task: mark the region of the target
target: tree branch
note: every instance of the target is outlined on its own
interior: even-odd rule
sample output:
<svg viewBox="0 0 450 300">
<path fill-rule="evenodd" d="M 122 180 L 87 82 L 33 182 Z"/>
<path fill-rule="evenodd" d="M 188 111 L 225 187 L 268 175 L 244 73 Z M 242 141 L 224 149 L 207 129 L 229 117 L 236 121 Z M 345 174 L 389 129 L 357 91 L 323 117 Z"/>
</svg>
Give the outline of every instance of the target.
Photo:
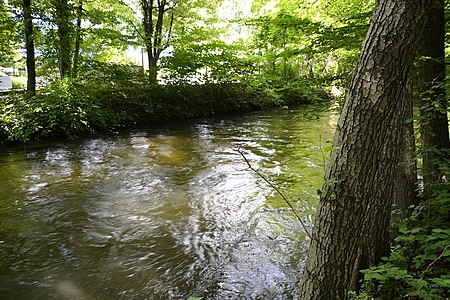
<svg viewBox="0 0 450 300">
<path fill-rule="evenodd" d="M 306 234 L 310 239 L 312 239 L 311 235 L 308 230 L 305 224 L 297 213 L 292 205 L 278 188 L 270 182 L 267 178 L 254 168 L 253 168 L 241 149 L 239 148 L 235 150 L 242 156 L 244 160 L 247 164 L 250 169 L 254 172 L 267 183 L 270 187 L 276 191 L 289 207 L 296 217 L 300 223 Z"/>
<path fill-rule="evenodd" d="M 423 277 L 431 268 L 438 260 L 442 258 L 445 253 L 450 246 L 448 245 L 447 245 L 439 256 L 427 266 L 427 268 L 421 273 L 420 278 L 424 278 Z"/>
</svg>

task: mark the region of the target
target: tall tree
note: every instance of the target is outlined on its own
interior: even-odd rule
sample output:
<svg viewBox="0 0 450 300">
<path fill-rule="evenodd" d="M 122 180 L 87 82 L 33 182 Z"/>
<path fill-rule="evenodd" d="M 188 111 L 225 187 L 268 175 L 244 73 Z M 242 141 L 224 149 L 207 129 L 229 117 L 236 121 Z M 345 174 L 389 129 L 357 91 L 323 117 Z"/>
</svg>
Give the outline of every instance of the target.
<svg viewBox="0 0 450 300">
<path fill-rule="evenodd" d="M 88 1 L 78 0 L 35 0 L 33 4 L 36 17 L 39 21 L 34 25 L 39 27 L 39 36 L 35 41 L 39 56 L 41 70 L 53 78 L 57 69 L 60 78 L 76 76 L 83 62 L 88 61 L 111 61 L 116 54 L 122 58 L 126 52 L 130 44 L 136 44 L 136 36 L 130 34 L 133 30 L 128 23 L 131 18 L 133 22 L 136 18 L 135 14 L 119 0 Z"/>
<path fill-rule="evenodd" d="M 427 11 L 433 0 L 378 0 L 375 9 L 343 108 L 334 139 L 334 150 L 331 154 L 315 222 L 314 230 L 300 293 L 302 299 L 345 299 L 349 290 L 357 289 L 361 269 L 375 265 L 389 249 L 389 225 L 397 167 L 400 161 L 403 133 L 397 128 L 402 127 L 406 120 L 409 97 L 405 97 L 409 72 L 418 44 Z"/>
<path fill-rule="evenodd" d="M 55 19 L 57 25 L 58 45 L 58 60 L 60 75 L 61 78 L 70 77 L 72 62 L 71 64 L 72 48 L 72 38 L 71 17 L 70 19 L 71 11 L 71 7 L 68 2 L 68 0 L 55 0 L 54 5 L 56 18 Z"/>
<path fill-rule="evenodd" d="M 441 180 L 442 174 L 439 169 L 439 161 L 445 158 L 449 159 L 450 144 L 447 114 L 447 105 L 446 90 L 444 83 L 446 75 L 445 56 L 445 22 L 444 0 L 436 0 L 430 12 L 424 31 L 420 47 L 419 55 L 421 56 L 418 72 L 419 90 L 421 98 L 420 108 L 421 122 L 421 142 L 423 150 L 423 181 L 426 188 L 430 183 Z"/>
<path fill-rule="evenodd" d="M 80 58 L 80 51 L 82 39 L 82 29 L 81 24 L 82 26 L 83 12 L 83 0 L 79 0 L 78 5 L 76 11 L 76 18 L 75 39 L 75 47 L 73 57 L 73 61 L 72 76 L 75 77 L 77 76 Z"/>
<path fill-rule="evenodd" d="M 31 5 L 31 0 L 23 0 L 22 4 L 23 16 L 25 35 L 26 57 L 27 75 L 27 91 L 31 93 L 31 94 L 35 94 L 36 90 L 36 78 L 35 55 L 34 37 L 33 30 L 34 32 L 33 25 L 33 21 Z"/>
<path fill-rule="evenodd" d="M 157 79 L 157 64 L 163 50 L 167 48 L 172 35 L 172 31 L 174 18 L 174 9 L 176 4 L 174 1 L 156 0 L 156 4 L 154 0 L 140 0 L 141 8 L 143 14 L 144 36 L 144 41 L 147 51 L 150 80 L 155 83 Z M 168 24 L 164 24 L 167 15 L 169 18 Z"/>
</svg>

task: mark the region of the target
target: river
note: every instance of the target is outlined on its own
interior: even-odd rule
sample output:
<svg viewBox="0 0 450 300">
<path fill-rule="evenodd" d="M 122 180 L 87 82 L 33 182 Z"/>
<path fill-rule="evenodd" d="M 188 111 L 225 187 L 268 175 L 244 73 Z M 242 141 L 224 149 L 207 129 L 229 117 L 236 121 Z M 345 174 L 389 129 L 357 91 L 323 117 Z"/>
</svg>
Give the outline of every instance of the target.
<svg viewBox="0 0 450 300">
<path fill-rule="evenodd" d="M 256 174 L 249 169 L 244 159 L 236 150 L 240 148 L 252 166 L 263 174 L 282 191 L 309 227 L 318 201 L 317 190 L 322 183 L 325 155 L 338 118 L 337 112 L 320 110 L 311 106 L 301 106 L 293 109 L 276 109 L 235 116 L 213 117 L 126 131 L 116 135 L 105 135 L 68 142 L 41 142 L 26 146 L 2 147 L 0 157 L 0 298 L 5 299 L 186 299 L 295 299 L 308 244 L 308 237 L 294 215 L 280 197 Z"/>
</svg>

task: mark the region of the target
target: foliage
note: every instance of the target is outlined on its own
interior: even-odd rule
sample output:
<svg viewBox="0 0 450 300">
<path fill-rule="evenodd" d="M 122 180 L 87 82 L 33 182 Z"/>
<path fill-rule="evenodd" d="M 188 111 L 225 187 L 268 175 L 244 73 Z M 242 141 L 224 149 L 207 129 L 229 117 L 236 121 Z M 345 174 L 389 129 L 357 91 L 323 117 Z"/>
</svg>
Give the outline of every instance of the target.
<svg viewBox="0 0 450 300">
<path fill-rule="evenodd" d="M 235 1 L 210 1 L 198 0 L 185 2 L 175 1 L 160 1 L 165 8 L 165 16 L 159 26 L 161 33 L 155 27 L 152 32 L 152 43 L 146 37 L 140 3 L 121 0 L 89 1 L 77 0 L 67 0 L 67 5 L 61 6 L 62 1 L 48 0 L 33 0 L 32 5 L 35 29 L 34 38 L 36 47 L 38 75 L 50 81 L 56 80 L 63 56 L 68 74 L 72 68 L 74 78 L 78 73 L 78 63 L 97 61 L 121 63 L 133 60 L 125 55 L 130 48 L 151 43 L 155 64 L 162 57 L 165 61 L 152 69 L 163 67 L 166 83 L 191 83 L 193 78 L 202 77 L 197 82 L 238 82 L 243 77 L 265 75 L 277 76 L 281 80 L 296 80 L 306 77 L 319 79 L 332 78 L 321 83 L 345 86 L 357 57 L 374 1 L 353 1 L 345 0 L 320 2 L 279 0 L 270 8 L 270 1 L 253 1 L 251 13 Z M 21 7 L 19 0 L 11 0 L 10 13 L 16 16 L 15 25 L 20 25 Z M 154 23 L 147 26 L 157 26 L 157 9 L 152 9 Z M 19 33 L 16 26 L 11 32 Z"/>
<path fill-rule="evenodd" d="M 294 97 L 284 100 L 282 94 L 270 84 L 240 83 L 227 82 L 196 85 L 189 84 L 163 85 L 149 84 L 141 69 L 128 65 L 113 65 L 99 62 L 86 65 L 80 70 L 86 75 L 79 79 L 66 79 L 55 82 L 33 97 L 10 97 L 0 101 L 0 139 L 4 141 L 28 141 L 34 139 L 49 137 L 64 137 L 73 138 L 98 131 L 115 131 L 126 126 L 132 126 L 176 119 L 183 119 L 214 114 L 233 112 L 241 112 L 287 104 L 302 103 L 307 102 L 304 96 Z"/>
<path fill-rule="evenodd" d="M 0 4 L 0 65 L 10 65 L 14 58 L 18 41 L 17 28 L 18 30 L 18 24 L 14 22 L 11 16 L 8 12 L 6 7 L 3 1 Z"/>
<path fill-rule="evenodd" d="M 389 257 L 383 258 L 383 262 L 377 266 L 364 271 L 363 289 L 355 299 L 363 299 L 371 298 L 382 299 L 448 299 L 450 288 L 450 217 L 448 213 L 450 209 L 450 182 L 444 182 L 433 185 L 433 195 L 416 208 L 412 217 L 399 225 L 400 236 L 396 239 L 396 244 Z"/>
<path fill-rule="evenodd" d="M 318 1 L 313 4 L 302 0 L 300 6 L 297 2 L 284 0 L 279 2 L 277 7 L 256 18 L 248 20 L 246 24 L 252 28 L 252 43 L 249 45 L 259 62 L 258 67 L 266 73 L 275 74 L 285 79 L 293 79 L 301 77 L 328 79 L 325 83 L 344 87 L 348 85 L 353 68 L 360 51 L 362 42 L 369 23 L 373 7 L 373 1 L 355 1 L 351 3 L 347 0 L 322 3 Z M 261 5 L 258 10 L 264 11 L 266 5 Z"/>
<path fill-rule="evenodd" d="M 89 127 L 87 120 L 87 111 L 92 108 L 88 97 L 82 93 L 82 89 L 77 89 L 77 86 L 69 80 L 65 79 L 66 80 L 58 81 L 51 85 L 48 90 L 33 97 L 14 97 L 6 98 L 2 104 L 2 109 L 0 119 L 0 123 L 2 134 L 6 140 L 13 141 L 26 141 L 43 137 L 64 135 L 68 137 L 73 137 L 81 133 L 88 131 Z"/>
<path fill-rule="evenodd" d="M 236 1 L 164 1 L 172 9 L 164 19 L 163 28 L 171 28 L 172 12 L 174 17 L 172 32 L 163 31 L 162 36 L 155 36 L 161 43 L 161 49 L 171 46 L 158 67 L 162 70 L 163 82 L 173 86 L 156 86 L 149 83 L 141 68 L 125 64 L 130 60 L 123 55 L 129 48 L 145 44 L 139 3 L 119 0 L 92 1 L 68 0 L 66 7 L 61 8 L 59 0 L 33 0 L 32 5 L 35 29 L 33 36 L 36 47 L 38 74 L 41 83 L 50 83 L 57 80 L 64 47 L 67 72 L 78 80 L 58 81 L 47 87 L 34 98 L 17 98 L 2 100 L 1 123 L 5 140 L 25 140 L 51 136 L 72 136 L 99 130 L 116 130 L 121 127 L 153 121 L 162 121 L 175 117 L 190 117 L 202 114 L 244 110 L 285 104 L 322 101 L 328 98 L 324 90 L 325 86 L 340 84 L 344 85 L 356 59 L 373 2 L 341 0 L 334 2 L 320 2 L 280 0 L 273 7 L 267 0 L 253 1 L 252 11 L 248 11 Z M 17 35 L 21 26 L 21 1 L 11 0 L 7 10 L 3 9 L 0 18 L 10 20 L 15 26 L 9 30 Z M 61 34 L 61 25 L 67 33 Z"/>
<path fill-rule="evenodd" d="M 116 59 L 123 59 L 123 53 L 131 46 L 136 46 L 136 37 L 133 27 L 129 25 L 136 17 L 121 1 L 113 0 L 94 1 L 72 0 L 67 0 L 67 5 L 61 6 L 64 1 L 46 0 L 32 0 L 32 7 L 34 30 L 33 38 L 36 49 L 37 71 L 39 77 L 44 76 L 53 81 L 57 76 L 62 54 L 67 58 L 72 65 L 79 61 L 97 60 L 108 61 Z M 15 30 L 15 34 L 22 35 L 22 5 L 20 0 L 10 0 L 8 9 L 10 14 L 14 16 L 15 26 L 9 30 Z M 61 25 L 65 31 L 63 40 L 61 40 L 62 32 L 58 32 Z M 80 49 L 75 49 L 78 42 Z M 79 28 L 77 21 L 79 17 L 80 20 Z"/>
<path fill-rule="evenodd" d="M 19 89 L 25 89 L 26 87 L 27 82 L 27 78 L 23 76 L 14 76 L 12 78 L 11 76 L 12 85 L 12 89 L 14 90 Z"/>
<path fill-rule="evenodd" d="M 197 83 L 214 82 L 218 83 L 223 82 L 239 82 L 246 76 L 252 73 L 253 63 L 245 58 L 245 51 L 243 45 L 235 44 L 229 45 L 221 41 L 212 41 L 201 44 L 193 44 L 187 47 L 176 49 L 171 56 L 162 59 L 162 65 L 165 75 L 164 77 L 165 81 L 173 84 L 182 83 Z"/>
</svg>

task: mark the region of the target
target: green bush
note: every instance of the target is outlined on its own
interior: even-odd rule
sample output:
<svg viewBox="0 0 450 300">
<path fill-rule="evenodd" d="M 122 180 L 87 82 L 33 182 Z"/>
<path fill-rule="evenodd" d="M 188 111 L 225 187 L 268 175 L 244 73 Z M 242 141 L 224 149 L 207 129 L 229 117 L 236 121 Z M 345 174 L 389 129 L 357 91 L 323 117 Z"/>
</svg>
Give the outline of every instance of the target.
<svg viewBox="0 0 450 300">
<path fill-rule="evenodd" d="M 450 181 L 434 184 L 432 196 L 427 200 L 417 207 L 412 217 L 398 226 L 400 234 L 396 240 L 396 244 L 389 257 L 383 258 L 383 262 L 377 266 L 362 271 L 364 277 L 362 291 L 355 298 L 360 299 L 422 299 L 429 300 L 450 298 L 450 218 L 449 214 L 450 208 Z"/>
<path fill-rule="evenodd" d="M 10 97 L 0 101 L 0 141 L 26 141 L 48 137 L 73 138 L 96 131 L 117 131 L 119 128 L 165 121 L 173 119 L 182 119 L 223 113 L 242 112 L 290 104 L 306 103 L 311 96 L 304 92 L 305 82 L 289 82 L 284 88 L 281 82 L 254 80 L 239 83 L 227 82 L 196 85 L 191 84 L 157 85 L 149 83 L 142 70 L 133 66 L 112 65 L 96 63 L 92 63 L 83 67 L 82 71 L 83 77 L 75 79 L 66 79 L 55 82 L 34 96 Z"/>
<path fill-rule="evenodd" d="M 14 90 L 21 89 L 25 89 L 27 84 L 27 78 L 23 76 L 17 77 L 13 76 L 12 78 L 11 76 L 12 85 L 12 89 Z"/>
<path fill-rule="evenodd" d="M 81 89 L 70 80 L 62 80 L 54 83 L 44 92 L 32 97 L 14 97 L 6 98 L 2 104 L 2 109 L 0 117 L 0 125 L 6 140 L 13 141 L 27 141 L 31 139 L 35 139 L 52 136 L 65 136 L 71 138 L 83 133 L 88 132 L 90 128 L 88 121 L 87 114 L 93 107 L 89 102 L 89 96 L 83 94 Z"/>
</svg>

